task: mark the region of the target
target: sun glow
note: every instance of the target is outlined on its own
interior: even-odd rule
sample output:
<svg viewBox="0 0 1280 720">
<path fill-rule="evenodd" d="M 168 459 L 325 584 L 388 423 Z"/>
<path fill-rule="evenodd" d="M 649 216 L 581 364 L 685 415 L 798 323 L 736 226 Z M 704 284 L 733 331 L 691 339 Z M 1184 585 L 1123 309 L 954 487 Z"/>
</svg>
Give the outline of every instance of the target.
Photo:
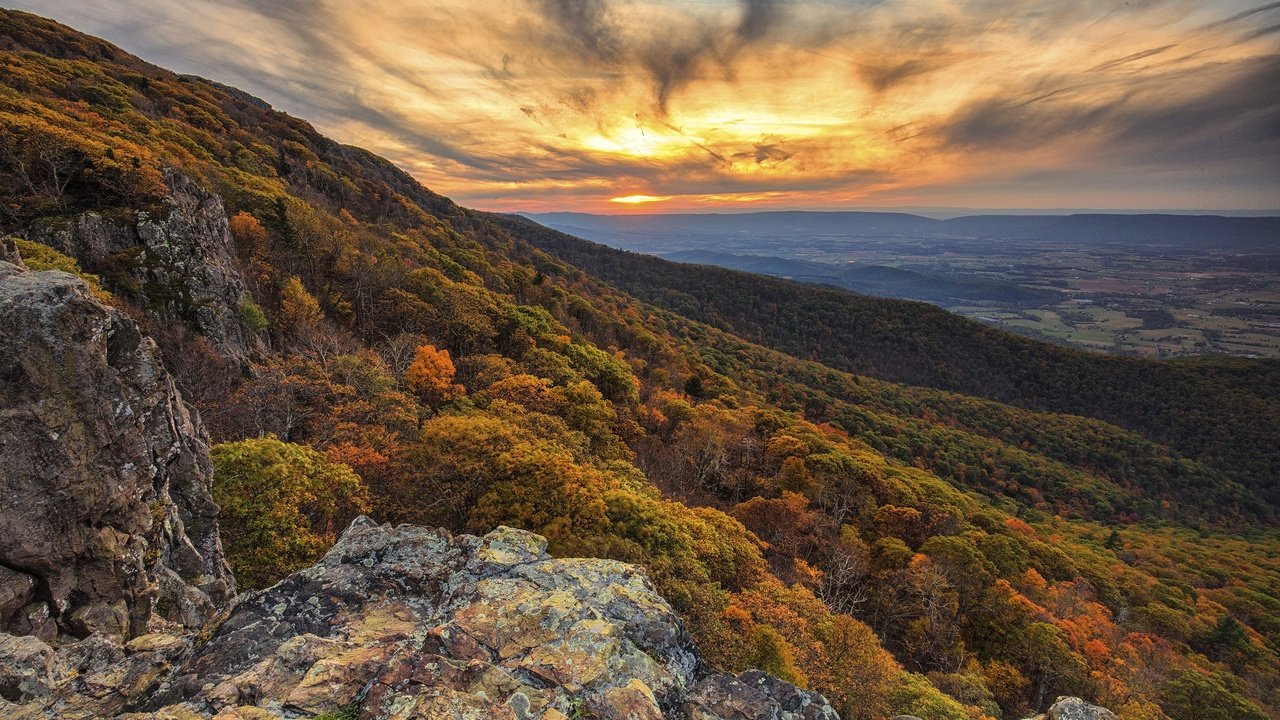
<svg viewBox="0 0 1280 720">
<path fill-rule="evenodd" d="M 1115 5 L 1026 0 L 1014 7 L 929 0 L 870 2 L 715 0 L 596 0 L 574 3 L 539 0 L 392 0 L 382 3 L 319 3 L 327 12 L 293 13 L 290 3 L 236 3 L 196 13 L 184 0 L 154 0 L 165 37 L 196 37 L 183 48 L 187 68 L 227 67 L 224 78 L 313 121 L 328 134 L 388 157 L 435 191 L 488 211 L 659 209 L 664 212 L 750 204 L 765 207 L 944 206 L 1051 207 L 1274 207 L 1279 145 L 1272 121 L 1280 103 L 1257 88 L 1275 86 L 1280 34 L 1271 31 L 1277 8 L 1248 0 L 1169 0 Z M 138 29 L 131 45 L 161 58 L 172 52 Z M 316 64 L 317 41 L 338 27 L 343 42 L 320 43 L 333 59 Z M 137 0 L 98 0 L 104 18 Z M 70 17 L 78 0 L 40 0 L 36 8 L 63 6 Z M 747 9 L 773 8 L 747 29 Z M 449 28 L 423 43 L 422 27 Z M 231 49 L 239 63 L 225 66 Z"/>
<path fill-rule="evenodd" d="M 669 196 L 632 195 L 609 198 L 609 202 L 614 203 L 637 205 L 666 201 L 672 198 Z"/>
</svg>

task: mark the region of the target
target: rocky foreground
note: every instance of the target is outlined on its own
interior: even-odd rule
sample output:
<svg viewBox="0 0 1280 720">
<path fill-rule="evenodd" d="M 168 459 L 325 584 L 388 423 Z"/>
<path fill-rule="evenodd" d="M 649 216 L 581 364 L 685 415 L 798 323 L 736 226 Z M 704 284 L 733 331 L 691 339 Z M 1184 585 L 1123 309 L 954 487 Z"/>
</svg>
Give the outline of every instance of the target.
<svg viewBox="0 0 1280 720">
<path fill-rule="evenodd" d="M 80 279 L 64 272 L 30 272 L 7 242 L 0 265 L 0 378 L 0 487 L 6 500 L 0 511 L 0 716 L 7 718 L 244 718 L 320 716 L 375 718 L 743 718 L 817 720 L 838 717 L 822 697 L 756 671 L 733 676 L 709 670 L 673 612 L 638 568 L 608 560 L 552 560 L 539 536 L 503 527 L 480 539 L 411 526 L 390 528 L 359 519 L 319 563 L 262 592 L 236 597 L 218 541 L 206 434 L 160 362 L 155 345 L 127 315 L 98 301 Z"/>
<path fill-rule="evenodd" d="M 545 539 L 524 531 L 500 528 L 478 539 L 415 526 L 379 526 L 361 517 L 319 563 L 266 590 L 244 596 L 207 637 L 146 633 L 121 646 L 98 634 L 55 651 L 35 637 L 0 636 L 0 686 L 15 703 L 0 708 L 6 718 L 236 718 L 307 717 L 344 711 L 361 718 L 511 718 L 721 719 L 834 720 L 838 717 L 822 697 L 756 671 L 733 676 L 708 670 L 676 616 L 639 568 L 607 560 L 555 560 L 545 553 Z"/>
</svg>

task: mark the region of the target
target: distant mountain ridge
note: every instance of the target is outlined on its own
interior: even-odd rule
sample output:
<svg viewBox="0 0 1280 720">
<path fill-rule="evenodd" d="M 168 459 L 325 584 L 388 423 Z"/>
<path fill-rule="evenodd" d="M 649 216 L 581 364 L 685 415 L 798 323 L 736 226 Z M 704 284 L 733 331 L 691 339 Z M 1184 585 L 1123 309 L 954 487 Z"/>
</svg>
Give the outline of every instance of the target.
<svg viewBox="0 0 1280 720">
<path fill-rule="evenodd" d="M 1216 249 L 1244 249 L 1280 248 L 1280 217 L 1234 217 L 1206 215 L 1133 214 L 1011 215 L 974 215 L 942 220 L 906 213 L 840 211 L 773 211 L 756 213 L 724 214 L 595 215 L 582 213 L 531 213 L 523 215 L 544 225 L 599 241 L 611 234 L 667 232 L 676 233 L 734 232 L 755 234 L 788 233 L 969 238 L 1004 238 L 1037 239 L 1049 242 L 1069 241 L 1108 245 L 1138 242 L 1193 247 L 1207 245 L 1206 237 Z"/>
<path fill-rule="evenodd" d="M 659 254 L 665 259 L 681 263 L 710 265 L 807 282 L 832 285 L 864 294 L 893 298 L 912 299 L 941 304 L 960 302 L 1053 302 L 1061 295 L 1054 291 L 1021 287 L 1014 283 L 991 278 L 977 277 L 960 277 L 873 264 L 855 263 L 843 264 L 809 262 L 771 256 L 733 254 L 702 250 L 689 250 Z"/>
</svg>

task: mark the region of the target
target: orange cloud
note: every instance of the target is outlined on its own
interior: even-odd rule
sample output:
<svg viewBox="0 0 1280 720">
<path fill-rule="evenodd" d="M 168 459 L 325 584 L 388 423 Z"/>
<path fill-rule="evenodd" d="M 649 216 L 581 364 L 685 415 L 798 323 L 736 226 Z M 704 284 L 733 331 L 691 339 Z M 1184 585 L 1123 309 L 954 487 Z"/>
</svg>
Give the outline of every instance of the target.
<svg viewBox="0 0 1280 720">
<path fill-rule="evenodd" d="M 1054 0 L 895 0 L 862 4 L 840 0 L 382 0 L 235 0 L 215 6 L 168 0 L 106 0 L 88 5 L 72 0 L 39 0 L 34 10 L 116 41 L 150 60 L 235 84 L 311 121 L 335 138 L 389 156 L 436 190 L 475 206 L 503 210 L 588 210 L 661 204 L 664 210 L 748 205 L 796 207 L 949 204 L 996 207 L 1241 207 L 1274 205 L 1280 183 L 1280 100 L 1268 89 L 1280 86 L 1277 8 L 1234 1 L 1155 0 L 1124 6 L 1098 0 L 1067 4 Z"/>
</svg>

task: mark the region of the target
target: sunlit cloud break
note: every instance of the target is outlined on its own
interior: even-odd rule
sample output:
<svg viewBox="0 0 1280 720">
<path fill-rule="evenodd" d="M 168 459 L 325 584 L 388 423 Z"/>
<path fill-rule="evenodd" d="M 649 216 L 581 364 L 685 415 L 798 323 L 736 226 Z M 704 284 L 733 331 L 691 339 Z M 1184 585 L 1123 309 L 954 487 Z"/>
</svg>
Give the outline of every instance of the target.
<svg viewBox="0 0 1280 720">
<path fill-rule="evenodd" d="M 465 3 L 350 0 L 231 0 L 227 2 L 42 0 L 18 5 L 112 40 L 151 61 L 242 87 L 340 140 L 386 155 L 436 190 L 473 206 L 504 210 L 710 209 L 723 206 L 832 207 L 935 205 L 985 207 L 1209 208 L 1270 209 L 1280 191 L 1280 3 L 1161 1 L 1135 3 L 1011 0 L 845 2 L 837 0 L 473 0 Z"/>
<path fill-rule="evenodd" d="M 669 196 L 631 195 L 610 198 L 608 202 L 635 205 L 667 201 L 672 198 Z"/>
</svg>

